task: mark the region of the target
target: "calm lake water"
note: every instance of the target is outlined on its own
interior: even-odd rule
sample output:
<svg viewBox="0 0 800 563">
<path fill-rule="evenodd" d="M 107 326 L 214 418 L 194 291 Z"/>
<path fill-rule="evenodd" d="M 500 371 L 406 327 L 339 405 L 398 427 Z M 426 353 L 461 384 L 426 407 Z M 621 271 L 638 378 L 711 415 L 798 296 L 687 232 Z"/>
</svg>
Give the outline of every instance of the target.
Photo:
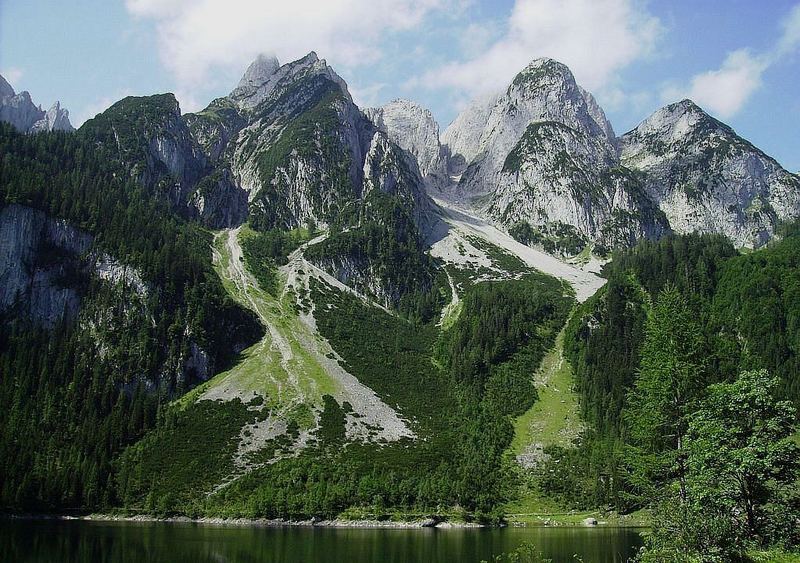
<svg viewBox="0 0 800 563">
<path fill-rule="evenodd" d="M 627 560 L 642 543 L 637 530 L 612 528 L 529 528 L 485 529 L 354 529 L 237 527 L 178 523 L 151 523 L 60 521 L 0 521 L 0 562 L 161 563 L 235 563 L 275 562 L 288 563 L 417 563 L 478 562 L 515 548 L 523 542 L 530 542 L 555 563 L 574 562 L 576 553 L 587 563 L 621 563 Z"/>
</svg>

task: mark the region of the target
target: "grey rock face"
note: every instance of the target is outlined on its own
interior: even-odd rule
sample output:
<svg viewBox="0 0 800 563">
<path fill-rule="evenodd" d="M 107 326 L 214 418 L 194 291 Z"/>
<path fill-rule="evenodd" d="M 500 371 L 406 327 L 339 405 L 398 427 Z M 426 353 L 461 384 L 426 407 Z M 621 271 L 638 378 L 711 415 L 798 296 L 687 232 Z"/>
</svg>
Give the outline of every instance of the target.
<svg viewBox="0 0 800 563">
<path fill-rule="evenodd" d="M 416 159 L 420 173 L 429 187 L 440 188 L 445 187 L 449 182 L 447 156 L 446 150 L 440 142 L 438 125 L 430 111 L 411 101 L 398 99 L 378 108 L 365 108 L 364 113 L 381 131 L 387 134 L 390 140 L 409 153 Z"/>
<path fill-rule="evenodd" d="M 232 100 L 241 108 L 247 110 L 254 109 L 270 97 L 274 98 L 276 93 L 281 91 L 281 84 L 285 85 L 310 74 L 323 75 L 332 81 L 338 84 L 348 97 L 346 83 L 329 67 L 324 59 L 320 60 L 314 51 L 294 62 L 279 66 L 277 58 L 260 55 L 248 68 L 236 89 L 227 97 Z"/>
<path fill-rule="evenodd" d="M 415 158 L 392 143 L 387 135 L 380 131 L 375 131 L 364 159 L 362 197 L 366 197 L 373 189 L 398 197 L 412 213 L 414 221 L 421 233 L 426 234 L 432 223 L 433 204 L 424 191 L 424 184 Z"/>
<path fill-rule="evenodd" d="M 758 248 L 773 236 L 777 224 L 781 221 L 795 219 L 800 215 L 800 179 L 784 170 L 776 161 L 737 135 L 731 128 L 711 117 L 691 101 L 685 100 L 660 109 L 621 139 L 622 163 L 631 168 L 643 172 L 648 195 L 665 214 L 674 230 L 681 233 L 694 231 L 725 234 L 738 246 Z"/>
<path fill-rule="evenodd" d="M 570 226 L 579 236 L 610 248 L 621 245 L 628 246 L 643 238 L 656 238 L 669 231 L 668 222 L 646 196 L 642 182 L 632 171 L 618 165 L 614 149 L 601 138 L 589 136 L 558 122 L 539 122 L 530 125 L 521 139 L 508 155 L 487 209 L 488 215 L 503 225 L 512 225 L 521 220 L 545 230 Z"/>
<path fill-rule="evenodd" d="M 282 227 L 297 227 L 313 222 L 323 227 L 344 211 L 353 212 L 373 187 L 364 174 L 371 174 L 369 181 L 379 178 L 380 189 L 389 189 L 395 165 L 408 166 L 411 161 L 397 155 L 402 152 L 383 132 L 382 137 L 394 146 L 385 153 L 393 155 L 376 165 L 367 163 L 368 154 L 375 149 L 375 134 L 378 130 L 353 103 L 344 81 L 322 60 L 313 53 L 273 70 L 262 72 L 255 69 L 265 66 L 263 60 L 255 61 L 243 80 L 250 86 L 234 90 L 229 99 L 240 111 L 247 123 L 229 143 L 229 161 L 235 180 L 248 194 L 251 213 L 265 217 Z M 423 202 L 421 209 L 428 204 L 418 172 L 413 180 L 396 185 L 410 189 L 411 185 Z M 386 164 L 389 168 L 382 171 L 375 168 Z"/>
<path fill-rule="evenodd" d="M 58 130 L 65 131 L 70 131 L 74 130 L 69 120 L 69 111 L 61 107 L 60 102 L 56 101 L 54 105 L 47 111 L 42 119 L 33 124 L 30 131 L 32 133 L 43 131 L 54 131 Z"/>
<path fill-rule="evenodd" d="M 19 205 L 13 204 L 0 209 L 0 313 L 10 313 L 27 318 L 38 324 L 48 327 L 56 326 L 60 321 L 74 319 L 80 306 L 79 285 L 83 267 L 82 256 L 90 247 L 92 239 L 89 235 L 71 227 L 64 221 L 48 218 L 43 212 Z"/>
<path fill-rule="evenodd" d="M 608 146 L 608 150 L 612 152 L 614 139 L 592 116 L 585 97 L 568 68 L 562 64 L 550 59 L 536 59 L 517 75 L 504 94 L 497 99 L 487 117 L 479 136 L 478 146 L 460 183 L 460 188 L 467 196 L 484 195 L 491 192 L 504 165 L 507 156 L 522 137 L 531 123 L 544 122 L 560 123 L 601 144 Z M 453 131 L 450 136 L 472 139 L 477 135 L 471 131 L 457 133 Z"/>
<path fill-rule="evenodd" d="M 237 99 L 251 107 L 257 105 L 267 96 L 272 85 L 270 81 L 280 66 L 277 57 L 260 54 L 257 58 L 247 69 L 237 86 L 229 96 L 232 99 Z"/>
<path fill-rule="evenodd" d="M 726 234 L 737 246 L 759 246 L 773 236 L 777 223 L 800 216 L 800 178 L 785 171 L 779 164 L 688 100 L 661 109 L 629 133 L 618 139 L 595 98 L 577 84 L 567 67 L 549 59 L 537 59 L 520 73 L 504 93 L 482 100 L 458 116 L 441 137 L 450 150 L 450 173 L 461 176 L 455 196 L 473 204 L 506 228 L 521 220 L 545 231 L 565 226 L 587 239 L 605 245 L 631 244 L 642 237 L 654 238 L 673 230 L 680 233 L 695 231 Z"/>
<path fill-rule="evenodd" d="M 645 196 L 641 182 L 632 172 L 619 165 L 616 139 L 612 127 L 592 95 L 580 87 L 567 67 L 550 59 L 537 59 L 530 63 L 501 94 L 484 99 L 461 114 L 448 128 L 443 137 L 451 152 L 451 163 L 463 158 L 460 180 L 456 191 L 457 197 L 474 202 L 494 221 L 507 227 L 523 221 L 544 232 L 567 229 L 579 238 L 609 246 L 634 243 L 638 238 L 659 236 L 669 228 L 663 217 Z M 450 167 L 453 174 L 460 171 L 454 166 Z"/>
<path fill-rule="evenodd" d="M 16 95 L 11 85 L 0 75 L 0 121 L 8 122 L 21 132 L 32 133 L 57 130 L 73 131 L 73 128 L 69 120 L 69 112 L 61 107 L 58 101 L 46 112 L 32 102 L 30 94 L 26 90 Z"/>
<path fill-rule="evenodd" d="M 485 96 L 477 100 L 458 115 L 446 129 L 442 136 L 442 141 L 450 155 L 449 163 L 451 172 L 456 175 L 461 174 L 469 163 L 473 160 L 478 153 L 482 136 L 494 107 L 502 95 L 498 93 Z"/>
<path fill-rule="evenodd" d="M 15 94 L 13 87 L 7 82 L 5 78 L 0 75 L 0 98 L 13 97 Z"/>
</svg>

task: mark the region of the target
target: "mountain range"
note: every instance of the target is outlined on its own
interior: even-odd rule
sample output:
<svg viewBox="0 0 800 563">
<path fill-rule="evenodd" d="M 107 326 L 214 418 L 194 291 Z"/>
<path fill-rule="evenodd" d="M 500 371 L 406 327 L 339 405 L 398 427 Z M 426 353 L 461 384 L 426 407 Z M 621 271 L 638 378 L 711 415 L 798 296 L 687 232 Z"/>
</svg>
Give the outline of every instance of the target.
<svg viewBox="0 0 800 563">
<path fill-rule="evenodd" d="M 761 294 L 751 291 L 730 299 L 739 279 L 756 279 L 737 249 L 766 247 L 763 254 L 788 271 L 779 239 L 800 215 L 800 179 L 688 99 L 661 109 L 628 133 L 618 137 L 593 95 L 578 85 L 568 67 L 550 59 L 535 59 L 502 91 L 475 101 L 442 132 L 430 111 L 407 99 L 375 108 L 358 108 L 342 78 L 313 52 L 288 64 L 263 55 L 254 60 L 234 89 L 196 113 L 183 113 L 174 94 L 126 97 L 74 130 L 58 102 L 47 113 L 0 80 L 0 275 L 0 371 L 0 458 L 0 506 L 29 510 L 130 508 L 147 512 L 293 518 L 337 515 L 348 510 L 446 510 L 489 521 L 506 497 L 515 420 L 529 415 L 548 382 L 530 377 L 541 363 L 561 366 L 567 353 L 582 378 L 581 399 L 615 422 L 638 357 L 648 303 L 668 280 L 710 304 L 726 263 L 732 280 L 714 308 L 714 343 L 726 344 L 716 366 L 730 372 L 728 353 L 753 361 L 750 348 L 788 374 L 795 363 L 790 343 L 767 343 L 762 326 L 744 326 L 734 304 Z M 526 468 L 543 460 L 543 445 L 527 432 L 529 441 L 512 446 Z M 619 365 L 606 369 L 605 342 L 621 350 Z M 793 300 L 763 306 L 779 319 Z M 559 425 L 570 417 L 557 407 Z"/>
<path fill-rule="evenodd" d="M 546 242 L 562 256 L 591 243 L 601 250 L 630 245 L 643 238 L 656 239 L 666 233 L 708 232 L 725 234 L 739 247 L 760 247 L 772 237 L 778 224 L 800 215 L 800 179 L 688 99 L 660 109 L 633 130 L 618 137 L 593 96 L 578 85 L 568 67 L 550 59 L 535 59 L 513 79 L 505 91 L 482 98 L 460 113 L 442 134 L 431 112 L 409 100 L 396 100 L 378 108 L 356 108 L 343 79 L 314 53 L 282 66 L 274 57 L 260 56 L 250 65 L 235 90 L 198 113 L 182 115 L 174 97 L 126 98 L 83 126 L 88 131 L 148 107 L 155 119 L 145 124 L 140 147 L 128 146 L 124 131 L 118 154 L 133 174 L 149 186 L 161 183 L 164 194 L 185 216 L 199 218 L 211 227 L 236 226 L 245 220 L 290 228 L 312 221 L 323 227 L 374 189 L 402 193 L 419 225 L 432 206 L 425 194 L 473 209 L 506 231 L 522 234 L 526 243 Z M 27 91 L 17 95 L 3 79 L 0 117 L 22 131 L 71 130 L 67 112 L 57 103 L 46 113 L 32 104 Z"/>
</svg>

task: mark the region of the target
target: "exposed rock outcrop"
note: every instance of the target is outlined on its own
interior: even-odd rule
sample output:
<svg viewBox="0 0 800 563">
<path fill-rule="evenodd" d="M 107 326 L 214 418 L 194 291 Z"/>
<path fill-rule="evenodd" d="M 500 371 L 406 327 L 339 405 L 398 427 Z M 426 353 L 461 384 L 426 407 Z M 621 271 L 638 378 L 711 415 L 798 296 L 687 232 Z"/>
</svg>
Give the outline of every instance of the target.
<svg viewBox="0 0 800 563">
<path fill-rule="evenodd" d="M 71 131 L 74 129 L 69 120 L 69 111 L 61 107 L 58 101 L 46 112 L 40 107 L 34 104 L 29 93 L 25 91 L 16 94 L 13 87 L 0 75 L 0 121 L 8 122 L 21 132 L 32 133 L 58 130 Z"/>
<path fill-rule="evenodd" d="M 388 135 L 390 140 L 415 158 L 421 175 L 430 188 L 441 189 L 449 185 L 447 154 L 446 148 L 440 143 L 438 125 L 430 111 L 409 100 L 398 99 L 377 108 L 365 108 L 364 113 L 381 131 Z"/>
<path fill-rule="evenodd" d="M 642 172 L 647 194 L 664 213 L 675 231 L 682 233 L 695 231 L 725 234 L 738 246 L 759 247 L 772 237 L 779 222 L 800 217 L 800 179 L 782 168 L 776 161 L 736 134 L 733 129 L 711 117 L 689 99 L 661 108 L 621 139 L 622 164 Z"/>
<path fill-rule="evenodd" d="M 543 236 L 554 231 L 568 231 L 581 240 L 606 246 L 629 245 L 641 238 L 655 238 L 669 230 L 666 220 L 644 193 L 641 179 L 618 163 L 616 138 L 610 123 L 593 97 L 579 86 L 567 67 L 551 59 L 536 59 L 518 74 L 503 94 L 480 101 L 457 118 L 444 134 L 455 164 L 462 157 L 465 166 L 456 191 L 457 196 L 476 205 L 493 220 L 507 228 L 519 223 L 527 223 Z"/>
<path fill-rule="evenodd" d="M 62 220 L 57 220 L 47 217 L 43 212 L 12 203 L 0 209 L 0 313 L 26 318 L 37 324 L 48 327 L 52 327 L 63 321 L 74 320 L 79 310 L 81 286 L 86 278 L 86 265 L 84 255 L 92 244 L 92 237 L 72 227 Z"/>
</svg>

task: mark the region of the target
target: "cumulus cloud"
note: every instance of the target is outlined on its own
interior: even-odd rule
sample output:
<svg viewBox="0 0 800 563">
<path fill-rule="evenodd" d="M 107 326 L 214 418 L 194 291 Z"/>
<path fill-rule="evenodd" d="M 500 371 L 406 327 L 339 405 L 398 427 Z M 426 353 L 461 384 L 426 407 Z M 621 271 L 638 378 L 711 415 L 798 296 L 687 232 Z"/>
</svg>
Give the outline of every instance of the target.
<svg viewBox="0 0 800 563">
<path fill-rule="evenodd" d="M 163 64 L 175 77 L 180 90 L 190 90 L 213 80 L 214 71 L 219 69 L 244 68 L 259 52 L 272 52 L 282 61 L 294 60 L 314 50 L 334 64 L 352 67 L 372 63 L 381 58 L 380 44 L 387 33 L 412 29 L 434 10 L 441 9 L 458 0 L 233 0 L 126 0 L 126 6 L 130 14 L 155 21 L 160 52 Z"/>
<path fill-rule="evenodd" d="M 641 3 L 631 0 L 516 0 L 504 34 L 481 54 L 466 61 L 452 62 L 413 78 L 409 86 L 435 88 L 455 88 L 473 95 L 502 88 L 534 58 L 543 56 L 554 58 L 568 65 L 582 84 L 591 89 L 601 88 L 612 82 L 618 71 L 651 52 L 662 30 L 659 20 L 643 10 Z"/>
<path fill-rule="evenodd" d="M 736 114 L 762 83 L 762 74 L 770 64 L 766 58 L 755 56 L 748 50 L 742 49 L 729 54 L 720 68 L 695 75 L 687 88 L 668 87 L 663 94 L 664 101 L 671 101 L 688 97 L 709 111 L 723 118 L 728 118 Z"/>
<path fill-rule="evenodd" d="M 734 116 L 742 109 L 750 98 L 761 86 L 764 72 L 800 47 L 800 4 L 796 4 L 782 23 L 782 34 L 771 50 L 760 54 L 755 54 L 747 49 L 740 49 L 732 52 L 727 55 L 720 68 L 697 74 L 691 78 L 688 85 L 679 86 L 671 85 L 667 86 L 662 93 L 663 100 L 669 102 L 688 97 L 709 111 L 724 119 Z"/>
</svg>

